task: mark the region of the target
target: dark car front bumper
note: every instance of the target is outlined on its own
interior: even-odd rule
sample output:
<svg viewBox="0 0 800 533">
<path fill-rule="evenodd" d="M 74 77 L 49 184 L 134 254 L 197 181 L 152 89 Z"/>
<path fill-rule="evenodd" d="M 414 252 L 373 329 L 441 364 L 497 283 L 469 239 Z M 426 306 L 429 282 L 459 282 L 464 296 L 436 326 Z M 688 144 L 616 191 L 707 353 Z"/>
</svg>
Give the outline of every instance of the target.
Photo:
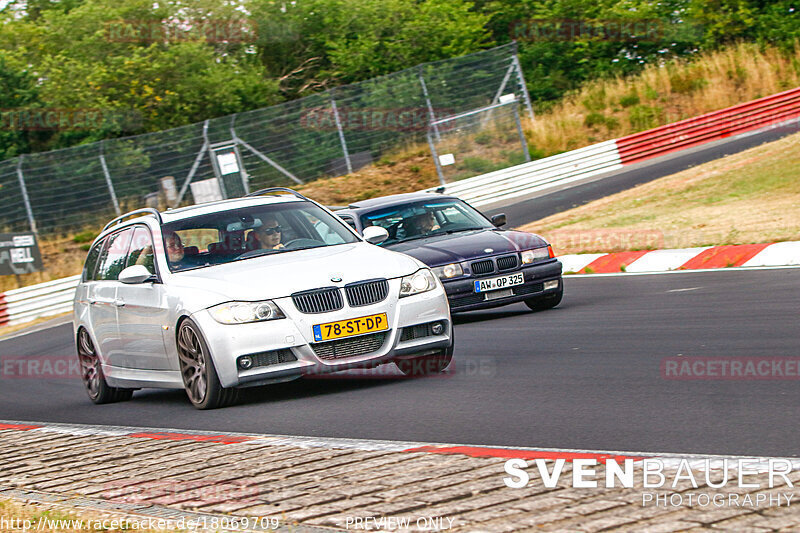
<svg viewBox="0 0 800 533">
<path fill-rule="evenodd" d="M 527 265 L 517 269 L 480 276 L 473 276 L 452 280 L 442 280 L 447 294 L 451 312 L 458 312 L 492 308 L 526 300 L 546 297 L 559 291 L 563 290 L 562 265 L 556 258 L 531 265 Z M 487 300 L 486 295 L 492 293 L 476 293 L 474 287 L 476 280 L 487 279 L 512 274 L 522 272 L 524 276 L 524 284 L 512 287 L 513 295 L 497 299 Z M 543 287 L 546 281 L 558 280 L 558 287 L 545 291 Z"/>
</svg>

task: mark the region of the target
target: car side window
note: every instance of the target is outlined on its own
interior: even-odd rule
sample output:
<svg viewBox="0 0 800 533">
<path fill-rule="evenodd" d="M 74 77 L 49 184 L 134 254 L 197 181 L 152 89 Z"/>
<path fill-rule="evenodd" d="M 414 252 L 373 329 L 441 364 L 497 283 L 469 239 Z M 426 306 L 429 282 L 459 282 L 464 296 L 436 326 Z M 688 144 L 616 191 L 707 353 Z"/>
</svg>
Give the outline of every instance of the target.
<svg viewBox="0 0 800 533">
<path fill-rule="evenodd" d="M 101 252 L 96 277 L 97 280 L 117 280 L 120 272 L 124 269 L 133 232 L 131 227 L 117 233 L 113 234 L 106 239 L 106 245 Z"/>
<path fill-rule="evenodd" d="M 343 215 L 339 217 L 353 229 L 353 230 L 358 231 L 355 221 L 352 217 L 345 215 Z"/>
<path fill-rule="evenodd" d="M 143 226 L 137 226 L 134 231 L 130 249 L 125 266 L 126 268 L 135 265 L 141 265 L 146 267 L 151 274 L 155 274 L 153 242 L 149 229 Z"/>
<path fill-rule="evenodd" d="M 100 253 L 105 244 L 105 238 L 94 245 L 90 250 L 87 256 L 82 275 L 83 281 L 91 281 L 95 279 L 95 273 Z"/>
</svg>

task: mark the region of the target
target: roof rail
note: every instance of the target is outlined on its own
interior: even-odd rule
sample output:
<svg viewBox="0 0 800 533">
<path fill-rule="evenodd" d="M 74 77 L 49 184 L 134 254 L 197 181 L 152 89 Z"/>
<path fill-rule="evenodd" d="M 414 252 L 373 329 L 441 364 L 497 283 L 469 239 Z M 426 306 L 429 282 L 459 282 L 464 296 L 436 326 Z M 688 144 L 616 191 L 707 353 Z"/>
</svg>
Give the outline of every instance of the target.
<svg viewBox="0 0 800 533">
<path fill-rule="evenodd" d="M 247 197 L 252 197 L 265 195 L 270 194 L 284 193 L 288 193 L 293 195 L 298 198 L 305 200 L 310 200 L 300 193 L 289 188 L 281 187 L 271 187 L 252 192 L 244 196 Z"/>
<path fill-rule="evenodd" d="M 160 212 L 153 208 L 142 208 L 126 213 L 115 218 L 105 225 L 101 233 L 113 226 L 121 223 L 123 219 L 136 215 L 143 215 L 147 214 L 155 216 L 158 220 L 160 224 L 163 223 Z"/>
</svg>

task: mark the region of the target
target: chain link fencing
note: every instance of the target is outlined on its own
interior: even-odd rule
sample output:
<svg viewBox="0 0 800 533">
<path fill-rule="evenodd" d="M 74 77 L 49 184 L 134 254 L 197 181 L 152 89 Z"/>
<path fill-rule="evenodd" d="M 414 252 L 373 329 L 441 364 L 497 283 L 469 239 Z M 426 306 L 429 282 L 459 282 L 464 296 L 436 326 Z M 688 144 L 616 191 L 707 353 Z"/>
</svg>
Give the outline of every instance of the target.
<svg viewBox="0 0 800 533">
<path fill-rule="evenodd" d="M 530 161 L 530 155 L 522 127 L 517 101 L 513 99 L 456 115 L 442 118 L 430 123 L 427 137 L 441 183 L 444 184 L 524 163 Z"/>
<path fill-rule="evenodd" d="M 165 207 L 236 196 L 269 186 L 293 186 L 317 179 L 347 174 L 377 160 L 383 154 L 406 144 L 427 142 L 428 129 L 441 118 L 454 116 L 496 104 L 511 95 L 525 107 L 513 112 L 533 115 L 514 43 L 465 56 L 435 62 L 273 106 L 214 119 L 165 131 L 113 139 L 50 152 L 31 154 L 0 162 L 0 231 L 67 232 L 95 225 L 123 212 L 147 205 Z M 516 125 L 497 122 L 511 107 L 501 105 L 490 119 L 494 128 L 510 128 L 504 135 L 516 135 Z"/>
</svg>

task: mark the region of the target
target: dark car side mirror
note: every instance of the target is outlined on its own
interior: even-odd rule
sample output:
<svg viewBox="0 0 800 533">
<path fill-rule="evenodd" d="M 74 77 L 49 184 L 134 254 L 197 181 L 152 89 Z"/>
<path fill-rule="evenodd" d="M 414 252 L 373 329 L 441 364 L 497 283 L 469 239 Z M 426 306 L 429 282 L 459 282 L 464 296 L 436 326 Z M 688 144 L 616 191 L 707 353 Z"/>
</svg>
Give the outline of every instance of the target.
<svg viewBox="0 0 800 533">
<path fill-rule="evenodd" d="M 491 223 L 496 227 L 501 227 L 505 225 L 506 225 L 507 221 L 506 216 L 503 212 L 499 214 L 493 215 L 491 218 Z"/>
</svg>

